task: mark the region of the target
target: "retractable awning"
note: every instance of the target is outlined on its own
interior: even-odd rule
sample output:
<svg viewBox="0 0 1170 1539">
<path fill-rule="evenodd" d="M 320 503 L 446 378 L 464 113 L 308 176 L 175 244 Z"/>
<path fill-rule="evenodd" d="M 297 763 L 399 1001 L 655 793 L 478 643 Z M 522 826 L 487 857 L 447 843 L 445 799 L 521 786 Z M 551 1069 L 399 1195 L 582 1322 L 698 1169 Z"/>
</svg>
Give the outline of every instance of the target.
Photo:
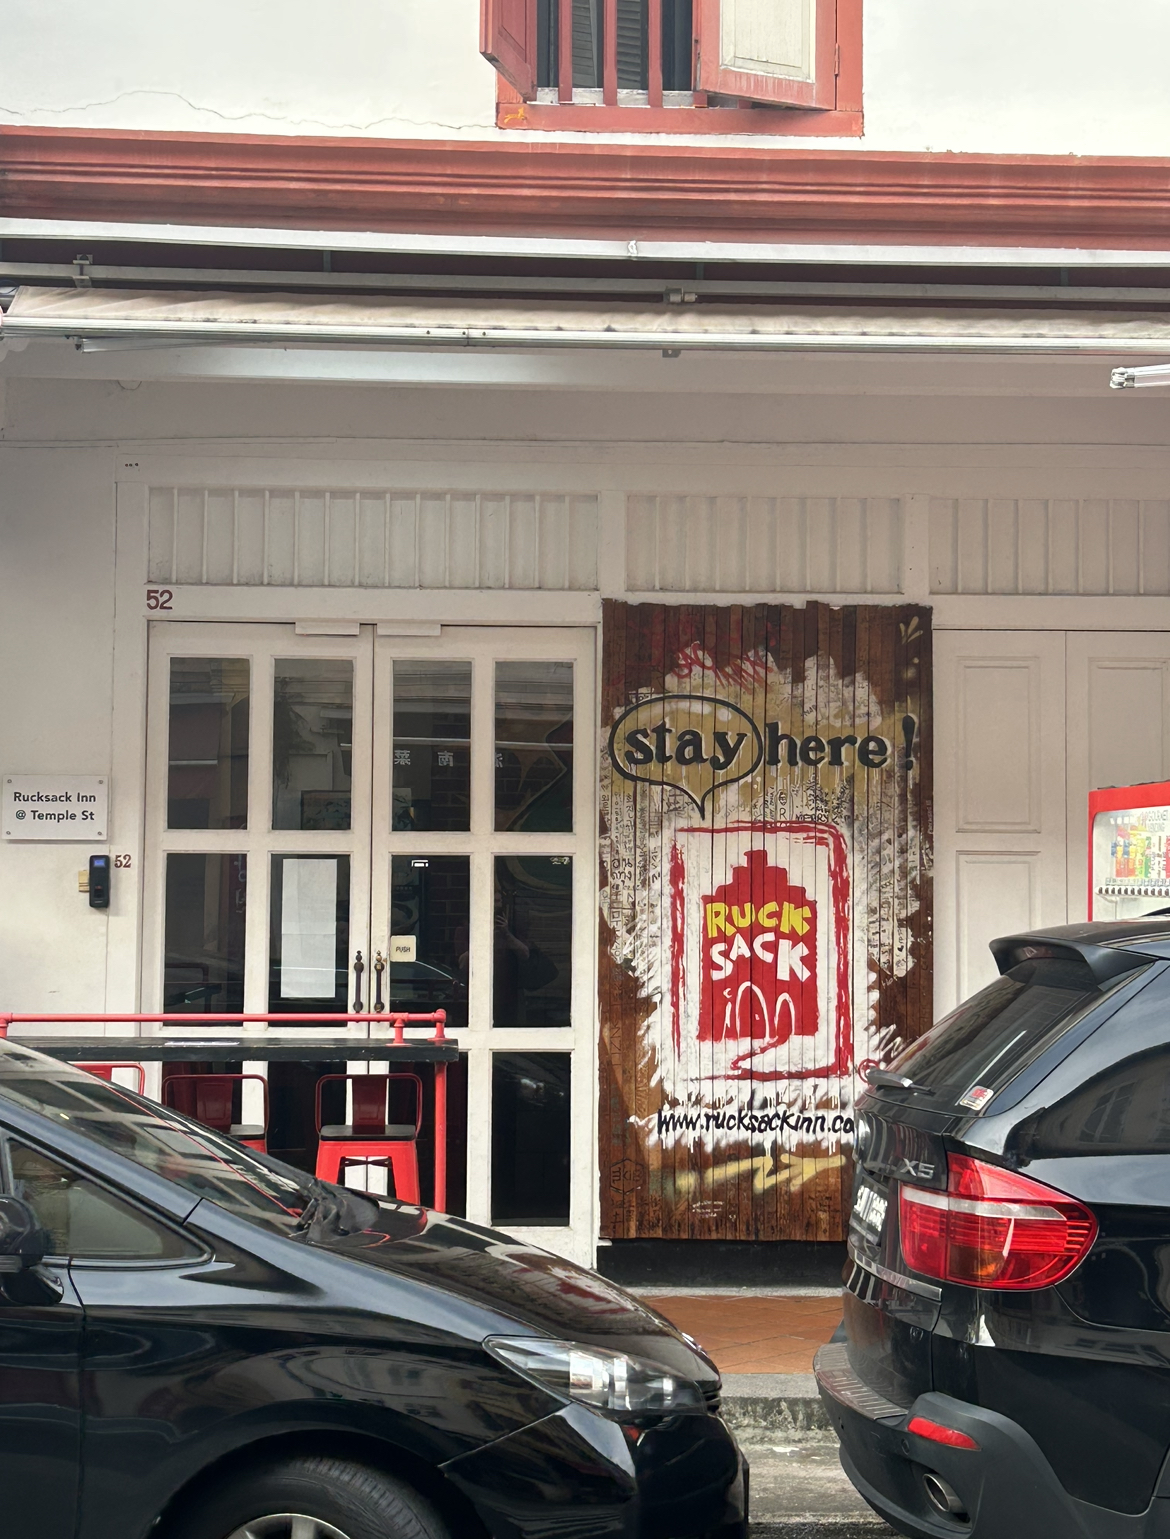
<svg viewBox="0 0 1170 1539">
<path fill-rule="evenodd" d="M 1170 313 L 1124 310 L 937 308 L 827 304 L 789 305 L 667 302 L 657 305 L 574 302 L 418 300 L 276 293 L 189 292 L 21 286 L 0 325 L 0 339 L 10 342 L 65 338 L 85 347 L 184 345 L 351 346 L 370 348 L 622 348 L 676 350 L 961 351 L 1081 354 L 1127 352 L 1170 354 Z"/>
</svg>

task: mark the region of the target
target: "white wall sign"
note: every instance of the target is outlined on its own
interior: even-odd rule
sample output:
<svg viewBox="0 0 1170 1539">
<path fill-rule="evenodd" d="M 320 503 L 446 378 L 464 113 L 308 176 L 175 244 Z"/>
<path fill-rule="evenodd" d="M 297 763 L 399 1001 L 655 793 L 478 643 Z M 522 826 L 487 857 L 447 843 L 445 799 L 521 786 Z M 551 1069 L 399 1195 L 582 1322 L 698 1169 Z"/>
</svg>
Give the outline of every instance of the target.
<svg viewBox="0 0 1170 1539">
<path fill-rule="evenodd" d="M 3 837 L 6 841 L 45 841 L 58 842 L 106 840 L 107 834 L 109 776 L 7 775 L 3 779 L 2 815 Z"/>
<path fill-rule="evenodd" d="M 389 943 L 389 960 L 393 963 L 414 963 L 417 959 L 417 935 L 391 935 Z"/>
</svg>

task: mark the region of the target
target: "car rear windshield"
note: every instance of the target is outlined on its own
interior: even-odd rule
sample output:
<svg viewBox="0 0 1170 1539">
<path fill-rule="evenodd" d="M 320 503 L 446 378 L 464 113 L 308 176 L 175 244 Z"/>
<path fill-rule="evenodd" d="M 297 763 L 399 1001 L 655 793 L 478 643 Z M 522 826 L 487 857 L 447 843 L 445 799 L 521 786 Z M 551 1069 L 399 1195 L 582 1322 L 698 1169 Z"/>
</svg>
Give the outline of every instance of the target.
<svg viewBox="0 0 1170 1539">
<path fill-rule="evenodd" d="M 943 1019 L 902 1053 L 891 1066 L 893 1071 L 934 1092 L 931 1105 L 956 1104 L 978 1109 L 1032 1060 L 1132 973 L 1100 984 L 1085 961 L 1073 956 L 1033 958 L 1018 963 Z"/>
</svg>

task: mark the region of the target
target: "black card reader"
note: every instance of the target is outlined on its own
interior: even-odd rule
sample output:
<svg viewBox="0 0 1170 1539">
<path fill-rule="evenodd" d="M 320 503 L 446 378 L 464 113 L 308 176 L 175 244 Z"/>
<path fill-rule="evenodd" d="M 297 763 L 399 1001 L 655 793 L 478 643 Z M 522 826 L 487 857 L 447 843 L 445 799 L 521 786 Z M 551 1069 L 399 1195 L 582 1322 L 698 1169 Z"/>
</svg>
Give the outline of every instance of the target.
<svg viewBox="0 0 1170 1539">
<path fill-rule="evenodd" d="M 89 859 L 89 906 L 93 908 L 108 909 L 110 904 L 111 869 L 111 856 L 107 855 L 92 855 Z"/>
</svg>

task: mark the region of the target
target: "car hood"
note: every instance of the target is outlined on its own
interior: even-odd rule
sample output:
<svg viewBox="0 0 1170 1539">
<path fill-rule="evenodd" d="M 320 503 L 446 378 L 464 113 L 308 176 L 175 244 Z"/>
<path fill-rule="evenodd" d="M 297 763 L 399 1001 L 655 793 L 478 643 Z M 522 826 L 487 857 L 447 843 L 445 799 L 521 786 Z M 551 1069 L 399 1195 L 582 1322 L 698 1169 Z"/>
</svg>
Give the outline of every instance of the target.
<svg viewBox="0 0 1170 1539">
<path fill-rule="evenodd" d="M 375 1218 L 355 1233 L 314 1233 L 311 1243 L 317 1248 L 446 1292 L 517 1321 L 517 1335 L 538 1334 L 564 1340 L 586 1341 L 649 1359 L 701 1384 L 709 1397 L 719 1389 L 719 1376 L 714 1364 L 671 1323 L 608 1280 L 565 1259 L 502 1233 L 419 1208 L 381 1201 Z"/>
</svg>

